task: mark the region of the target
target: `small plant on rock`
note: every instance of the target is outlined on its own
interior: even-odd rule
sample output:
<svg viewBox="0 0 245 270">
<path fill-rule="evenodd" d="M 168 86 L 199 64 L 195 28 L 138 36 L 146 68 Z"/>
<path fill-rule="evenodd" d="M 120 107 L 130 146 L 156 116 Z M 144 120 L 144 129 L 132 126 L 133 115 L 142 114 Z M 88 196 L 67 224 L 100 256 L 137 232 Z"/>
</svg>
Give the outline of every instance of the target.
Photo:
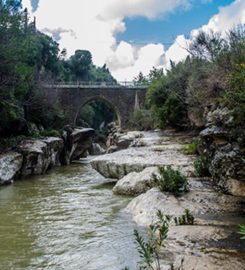
<svg viewBox="0 0 245 270">
<path fill-rule="evenodd" d="M 140 256 L 144 265 L 150 269 L 155 270 L 160 270 L 160 260 L 159 255 L 161 246 L 162 247 L 164 247 L 164 241 L 167 237 L 168 229 L 169 228 L 170 216 L 164 216 L 160 210 L 157 213 L 158 221 L 155 223 L 149 226 L 148 231 L 148 240 L 145 240 L 143 236 L 137 231 L 139 230 L 134 230 L 134 233 L 135 239 Z"/>
<path fill-rule="evenodd" d="M 207 163 L 203 157 L 198 157 L 194 162 L 194 166 L 196 173 L 199 177 L 203 177 L 208 176 L 210 175 Z"/>
<path fill-rule="evenodd" d="M 174 217 L 174 221 L 176 225 L 194 225 L 194 218 L 189 209 L 185 209 L 184 214 L 182 216 L 178 217 Z"/>
<path fill-rule="evenodd" d="M 188 184 L 187 177 L 185 176 L 177 170 L 172 169 L 171 166 L 160 166 L 159 168 L 158 166 L 158 171 L 159 175 L 157 175 L 153 173 L 152 175 L 152 179 L 154 183 L 158 186 L 162 192 L 168 192 L 172 193 L 177 196 L 178 195 L 182 192 L 187 192 L 188 190 Z"/>
<path fill-rule="evenodd" d="M 185 154 L 190 155 L 197 154 L 198 152 L 198 144 L 197 140 L 193 140 L 193 142 L 189 144 L 184 145 L 184 148 L 183 146 L 182 150 Z"/>
<path fill-rule="evenodd" d="M 240 229 L 238 233 L 242 235 L 241 239 L 245 240 L 245 225 L 240 225 L 240 227 L 239 225 Z"/>
</svg>

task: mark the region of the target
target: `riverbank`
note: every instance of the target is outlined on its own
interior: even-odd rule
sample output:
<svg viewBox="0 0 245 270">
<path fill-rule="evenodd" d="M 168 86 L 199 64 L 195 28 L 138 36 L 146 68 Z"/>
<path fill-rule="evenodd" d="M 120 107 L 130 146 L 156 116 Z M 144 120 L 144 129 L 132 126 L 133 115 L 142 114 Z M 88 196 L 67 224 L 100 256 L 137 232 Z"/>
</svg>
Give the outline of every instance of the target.
<svg viewBox="0 0 245 270">
<path fill-rule="evenodd" d="M 33 175 L 40 175 L 46 173 L 50 169 L 56 166 L 65 165 L 69 165 L 74 160 L 78 159 L 82 156 L 86 156 L 87 155 L 86 151 L 92 147 L 92 138 L 94 134 L 94 130 L 90 128 L 72 128 L 68 125 L 63 132 L 62 138 L 58 137 L 53 137 L 33 138 L 22 140 L 18 145 L 11 149 L 0 155 L 0 185 L 13 183 L 14 180 Z"/>
<path fill-rule="evenodd" d="M 245 198 L 222 193 L 214 186 L 211 178 L 205 177 L 206 178 L 197 177 L 194 168 L 193 163 L 196 158 L 196 155 L 185 155 L 182 150 L 184 145 L 190 142 L 192 138 L 189 134 L 183 133 L 168 132 L 156 132 L 144 133 L 135 140 L 128 149 L 105 155 L 95 158 L 92 162 L 92 166 L 104 176 L 120 179 L 113 189 L 116 194 L 125 194 L 134 196 L 126 208 L 126 211 L 130 213 L 134 221 L 143 226 L 148 226 L 156 220 L 156 214 L 157 210 L 161 210 L 164 215 L 170 215 L 176 217 L 181 216 L 185 209 L 189 209 L 193 215 L 195 219 L 194 225 L 187 225 L 177 226 L 171 224 L 165 246 L 162 250 L 162 269 L 187 270 L 194 269 L 198 270 L 207 269 L 229 269 L 233 267 L 240 270 L 244 269 L 245 261 L 244 250 L 244 244 L 237 233 L 238 225 L 245 224 L 244 208 Z M 188 177 L 189 185 L 189 192 L 179 197 L 160 192 L 157 187 L 152 188 L 151 181 L 152 172 L 156 172 L 159 165 L 169 165 L 178 170 Z"/>
</svg>

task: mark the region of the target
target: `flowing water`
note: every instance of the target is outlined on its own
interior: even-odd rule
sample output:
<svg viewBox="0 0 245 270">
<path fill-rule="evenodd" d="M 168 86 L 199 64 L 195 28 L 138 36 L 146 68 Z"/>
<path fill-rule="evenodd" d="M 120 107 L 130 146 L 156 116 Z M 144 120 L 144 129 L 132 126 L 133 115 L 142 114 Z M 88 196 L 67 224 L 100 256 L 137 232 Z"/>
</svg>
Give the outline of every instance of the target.
<svg viewBox="0 0 245 270">
<path fill-rule="evenodd" d="M 122 210 L 130 200 L 126 197 L 113 195 L 111 189 L 113 185 L 93 170 L 88 162 L 82 164 L 74 164 L 70 166 L 57 168 L 44 175 L 17 181 L 12 185 L 0 189 L 0 270 L 42 270 L 46 269 L 55 270 L 119 270 L 128 265 L 132 270 L 136 268 L 138 257 L 132 232 L 136 225 L 132 222 L 130 216 Z"/>
</svg>

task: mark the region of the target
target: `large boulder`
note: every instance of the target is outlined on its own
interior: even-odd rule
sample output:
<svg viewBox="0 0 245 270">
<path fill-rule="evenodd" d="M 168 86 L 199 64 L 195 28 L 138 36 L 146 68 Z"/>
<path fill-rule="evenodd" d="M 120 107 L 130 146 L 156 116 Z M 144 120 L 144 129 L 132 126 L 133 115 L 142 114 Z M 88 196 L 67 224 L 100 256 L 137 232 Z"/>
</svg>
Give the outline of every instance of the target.
<svg viewBox="0 0 245 270">
<path fill-rule="evenodd" d="M 236 196 L 245 196 L 245 158 L 244 160 L 245 153 L 244 149 L 233 137 L 230 129 L 219 126 L 210 126 L 202 131 L 200 134 L 200 153 L 204 156 L 213 179 L 213 182 L 224 192 L 229 193 Z"/>
<path fill-rule="evenodd" d="M 17 151 L 23 155 L 23 164 L 21 170 L 21 176 L 36 175 L 43 174 L 50 168 L 57 165 L 60 165 L 59 157 L 63 147 L 63 139 L 54 137 L 48 137 L 50 138 L 39 139 L 25 140 L 20 143 L 17 147 Z"/>
<path fill-rule="evenodd" d="M 183 214 L 185 209 L 189 209 L 194 216 L 196 218 L 200 219 L 202 224 L 205 224 L 208 216 L 209 218 L 209 222 L 219 214 L 225 212 L 229 213 L 233 212 L 241 215 L 242 206 L 245 201 L 241 198 L 215 192 L 210 184 L 204 181 L 200 180 L 193 179 L 189 179 L 190 185 L 190 191 L 184 194 L 180 197 L 176 197 L 171 194 L 161 192 L 157 187 L 153 188 L 133 199 L 127 206 L 126 210 L 131 213 L 134 221 L 140 225 L 147 226 L 156 221 L 156 214 L 157 210 L 161 210 L 164 215 L 179 216 Z M 226 221 L 224 218 L 224 225 Z"/>
<path fill-rule="evenodd" d="M 226 192 L 236 196 L 245 196 L 245 151 L 243 151 L 238 147 L 233 146 L 235 145 L 228 144 L 216 150 L 215 154 L 211 162 L 209 169 L 210 172 L 216 185 Z"/>
<path fill-rule="evenodd" d="M 114 194 L 128 195 L 135 196 L 143 193 L 150 189 L 154 183 L 153 184 L 152 175 L 153 173 L 157 174 L 158 170 L 157 167 L 147 167 L 149 168 L 145 168 L 142 172 L 136 173 L 138 172 L 132 172 L 128 174 L 121 179 L 117 182 L 113 189 Z"/>
<path fill-rule="evenodd" d="M 92 155 L 101 155 L 106 153 L 106 151 L 101 145 L 97 143 L 93 143 L 92 146 Z"/>
<path fill-rule="evenodd" d="M 0 155 L 0 185 L 3 184 L 8 184 L 12 182 L 14 178 L 18 176 L 20 172 L 21 166 L 22 168 L 23 156 L 19 153 L 13 152 L 10 152 Z"/>
<path fill-rule="evenodd" d="M 94 129 L 90 128 L 77 128 L 73 129 L 69 127 L 67 127 L 64 132 L 63 136 L 64 142 L 64 147 L 61 158 L 61 164 L 66 165 L 70 164 L 73 160 L 77 160 L 82 157 L 87 155 L 87 151 L 92 148 L 92 138 L 94 135 Z"/>
<path fill-rule="evenodd" d="M 23 165 L 21 169 L 21 175 L 24 176 L 33 175 L 37 175 L 45 173 L 49 166 L 49 162 L 48 157 L 49 155 L 47 145 L 46 143 L 40 140 L 24 140 L 19 144 L 17 148 L 19 153 L 20 152 L 23 156 Z"/>
<path fill-rule="evenodd" d="M 61 138 L 55 137 L 49 137 L 42 139 L 42 141 L 47 144 L 48 152 L 48 159 L 49 165 L 50 167 L 62 165 L 60 163 L 60 156 L 64 146 L 64 142 Z"/>
</svg>

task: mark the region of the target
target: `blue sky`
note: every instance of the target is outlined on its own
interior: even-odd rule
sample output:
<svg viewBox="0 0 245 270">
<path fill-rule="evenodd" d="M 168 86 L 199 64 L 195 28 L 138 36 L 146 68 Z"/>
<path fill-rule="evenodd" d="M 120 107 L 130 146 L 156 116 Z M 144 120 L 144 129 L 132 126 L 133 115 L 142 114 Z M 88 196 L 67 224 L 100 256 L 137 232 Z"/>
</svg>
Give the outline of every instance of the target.
<svg viewBox="0 0 245 270">
<path fill-rule="evenodd" d="M 245 24 L 245 0 L 88 0 L 22 0 L 23 4 L 31 13 L 31 17 L 36 16 L 38 29 L 58 40 L 61 49 L 66 48 L 68 52 L 68 56 L 74 53 L 76 49 L 87 49 L 92 53 L 94 65 L 102 66 L 105 62 L 117 80 L 132 80 L 141 70 L 146 76 L 153 66 L 157 68 L 168 68 L 171 60 L 177 62 L 183 60 L 187 55 L 187 51 L 183 49 L 198 31 L 218 31 L 224 33 L 239 23 Z"/>
<path fill-rule="evenodd" d="M 190 8 L 186 9 L 180 8 L 173 12 L 161 18 L 153 20 L 148 19 L 143 17 L 133 18 L 125 18 L 125 21 L 127 29 L 124 33 L 121 33 L 117 35 L 118 40 L 125 40 L 132 43 L 141 44 L 147 44 L 151 42 L 156 43 L 164 43 L 168 48 L 169 44 L 173 43 L 175 39 L 179 34 L 183 34 L 188 38 L 192 29 L 198 28 L 207 23 L 211 17 L 219 12 L 219 7 L 228 5 L 234 1 L 232 0 L 215 0 L 210 2 L 196 1 Z"/>
</svg>

